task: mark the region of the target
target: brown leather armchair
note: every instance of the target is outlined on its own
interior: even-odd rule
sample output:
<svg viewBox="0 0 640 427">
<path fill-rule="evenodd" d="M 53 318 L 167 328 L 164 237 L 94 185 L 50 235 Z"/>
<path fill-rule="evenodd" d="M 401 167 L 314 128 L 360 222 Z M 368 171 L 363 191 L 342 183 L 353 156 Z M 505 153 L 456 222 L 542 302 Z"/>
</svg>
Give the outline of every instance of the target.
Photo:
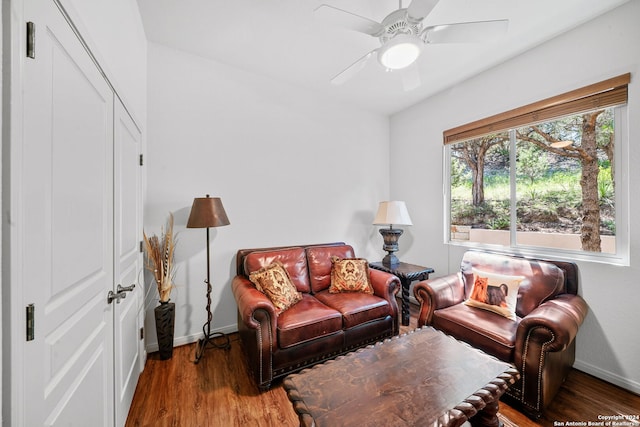
<svg viewBox="0 0 640 427">
<path fill-rule="evenodd" d="M 575 337 L 588 311 L 587 303 L 578 294 L 578 271 L 575 263 L 534 259 L 472 251 L 467 251 L 461 261 L 461 271 L 447 276 L 419 282 L 414 287 L 414 294 L 420 303 L 418 326 L 430 325 L 448 334 L 515 366 L 521 374 L 521 379 L 508 390 L 505 398 L 516 404 L 522 411 L 532 418 L 539 418 L 550 403 L 564 381 L 575 360 Z M 474 279 L 472 268 L 488 273 L 525 276 L 518 290 L 516 319 L 512 320 L 498 314 L 464 304 L 470 294 Z"/>
<path fill-rule="evenodd" d="M 331 266 L 331 257 L 356 258 L 352 246 L 340 242 L 331 244 L 238 250 L 236 260 L 237 274 L 232 281 L 232 289 L 238 308 L 238 331 L 249 368 L 261 390 L 267 390 L 274 380 L 336 356 L 398 334 L 398 309 L 395 296 L 400 287 L 399 279 L 395 276 L 381 271 L 369 269 L 374 295 L 359 292 L 329 293 Z M 283 264 L 297 290 L 302 293 L 302 300 L 278 315 L 270 299 L 256 288 L 248 277 L 250 273 L 268 265 L 277 260 Z"/>
</svg>

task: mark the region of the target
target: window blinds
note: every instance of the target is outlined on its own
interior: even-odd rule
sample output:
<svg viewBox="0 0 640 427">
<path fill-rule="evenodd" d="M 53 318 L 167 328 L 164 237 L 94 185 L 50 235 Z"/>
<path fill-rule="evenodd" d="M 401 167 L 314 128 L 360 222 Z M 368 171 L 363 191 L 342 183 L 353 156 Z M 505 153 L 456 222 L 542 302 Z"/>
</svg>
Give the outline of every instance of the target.
<svg viewBox="0 0 640 427">
<path fill-rule="evenodd" d="M 593 110 L 625 104 L 628 97 L 628 85 L 630 81 L 630 72 L 613 78 L 578 89 L 540 101 L 502 113 L 444 131 L 444 145 L 449 144 L 507 130 L 572 114 L 576 114 Z"/>
</svg>

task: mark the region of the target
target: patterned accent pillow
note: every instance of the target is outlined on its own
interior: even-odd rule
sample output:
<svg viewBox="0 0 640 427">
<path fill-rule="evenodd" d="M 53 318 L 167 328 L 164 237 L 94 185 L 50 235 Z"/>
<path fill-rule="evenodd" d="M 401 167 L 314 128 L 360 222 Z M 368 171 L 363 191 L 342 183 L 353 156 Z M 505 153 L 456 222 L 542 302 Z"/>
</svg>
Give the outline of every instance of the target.
<svg viewBox="0 0 640 427">
<path fill-rule="evenodd" d="M 331 273 L 331 283 L 329 289 L 329 293 L 354 292 L 360 292 L 370 294 L 374 293 L 369 277 L 368 260 L 361 258 L 348 258 L 342 259 L 333 255 L 331 259 L 332 264 Z"/>
<path fill-rule="evenodd" d="M 249 278 L 251 282 L 255 284 L 256 288 L 265 294 L 272 302 L 276 309 L 277 314 L 280 314 L 301 300 L 303 295 L 298 291 L 291 281 L 290 277 L 284 266 L 279 261 L 274 261 L 273 263 L 256 271 L 250 273 Z"/>
<path fill-rule="evenodd" d="M 467 305 L 491 311 L 513 320 L 516 320 L 516 308 L 519 285 L 526 278 L 523 276 L 514 276 L 483 272 L 472 268 L 474 281 L 470 296 L 464 303 Z"/>
</svg>

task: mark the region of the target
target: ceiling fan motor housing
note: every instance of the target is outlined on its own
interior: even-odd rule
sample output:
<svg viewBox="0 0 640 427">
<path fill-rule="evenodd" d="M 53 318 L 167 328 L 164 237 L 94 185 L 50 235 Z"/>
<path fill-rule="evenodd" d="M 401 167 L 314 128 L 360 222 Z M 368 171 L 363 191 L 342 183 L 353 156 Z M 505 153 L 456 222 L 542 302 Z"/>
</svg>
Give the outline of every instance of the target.
<svg viewBox="0 0 640 427">
<path fill-rule="evenodd" d="M 391 13 L 386 17 L 385 17 L 381 23 L 384 27 L 385 31 L 379 38 L 382 44 L 393 38 L 399 34 L 404 34 L 408 35 L 419 36 L 422 29 L 422 22 L 412 23 L 408 17 L 407 8 L 402 9 L 399 9 Z"/>
</svg>

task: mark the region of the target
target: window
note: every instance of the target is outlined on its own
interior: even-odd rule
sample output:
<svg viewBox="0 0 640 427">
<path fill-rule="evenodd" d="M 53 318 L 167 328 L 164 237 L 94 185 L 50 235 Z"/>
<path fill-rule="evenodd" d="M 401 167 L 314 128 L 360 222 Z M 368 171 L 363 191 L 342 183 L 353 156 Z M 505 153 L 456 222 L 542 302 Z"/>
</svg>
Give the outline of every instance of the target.
<svg viewBox="0 0 640 427">
<path fill-rule="evenodd" d="M 445 168 L 448 178 L 445 204 L 448 208 L 447 241 L 457 244 L 516 248 L 521 252 L 541 253 L 558 252 L 571 257 L 622 264 L 628 263 L 628 216 L 626 212 L 628 188 L 626 180 L 620 179 L 627 171 L 626 151 L 627 141 L 625 120 L 628 83 L 631 75 L 627 74 L 612 79 L 444 132 L 446 148 Z"/>
</svg>

